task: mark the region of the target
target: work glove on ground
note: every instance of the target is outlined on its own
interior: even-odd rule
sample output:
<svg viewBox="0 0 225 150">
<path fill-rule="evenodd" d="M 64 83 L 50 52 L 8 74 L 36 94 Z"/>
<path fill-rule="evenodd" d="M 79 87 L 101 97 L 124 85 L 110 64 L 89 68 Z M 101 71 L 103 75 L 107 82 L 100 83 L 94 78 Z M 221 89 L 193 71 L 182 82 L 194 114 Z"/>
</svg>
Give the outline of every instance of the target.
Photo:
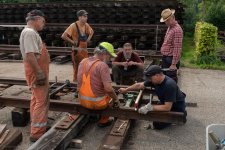
<svg viewBox="0 0 225 150">
<path fill-rule="evenodd" d="M 147 114 L 148 111 L 153 111 L 153 107 L 150 102 L 149 104 L 148 102 L 148 104 L 142 107 L 137 111 L 142 114 Z"/>
<path fill-rule="evenodd" d="M 117 98 L 116 101 L 114 98 L 113 103 L 113 107 L 119 107 L 120 106 L 120 102 Z"/>
<path fill-rule="evenodd" d="M 37 72 L 36 71 L 35 75 L 37 79 L 36 80 L 35 84 L 38 85 L 45 85 L 45 82 L 46 78 L 42 70 L 41 70 Z"/>
</svg>

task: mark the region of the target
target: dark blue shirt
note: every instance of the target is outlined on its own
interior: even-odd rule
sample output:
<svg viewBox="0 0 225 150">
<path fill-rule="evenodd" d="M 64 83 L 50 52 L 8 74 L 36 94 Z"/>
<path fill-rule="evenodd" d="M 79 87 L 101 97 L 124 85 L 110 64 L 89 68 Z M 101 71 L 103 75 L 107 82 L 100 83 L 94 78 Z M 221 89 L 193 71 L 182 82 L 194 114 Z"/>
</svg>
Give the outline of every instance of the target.
<svg viewBox="0 0 225 150">
<path fill-rule="evenodd" d="M 164 101 L 167 102 L 175 102 L 173 103 L 179 102 L 177 103 L 182 102 L 186 101 L 185 100 L 186 95 L 181 91 L 174 80 L 168 80 L 164 86 L 164 84 L 167 79 L 169 79 L 168 75 L 167 77 L 166 75 L 165 78 L 163 82 L 161 84 L 157 85 L 152 84 L 150 81 L 145 81 L 144 84 L 145 87 L 153 87 L 158 90 L 163 90 L 164 95 L 165 93 Z"/>
</svg>

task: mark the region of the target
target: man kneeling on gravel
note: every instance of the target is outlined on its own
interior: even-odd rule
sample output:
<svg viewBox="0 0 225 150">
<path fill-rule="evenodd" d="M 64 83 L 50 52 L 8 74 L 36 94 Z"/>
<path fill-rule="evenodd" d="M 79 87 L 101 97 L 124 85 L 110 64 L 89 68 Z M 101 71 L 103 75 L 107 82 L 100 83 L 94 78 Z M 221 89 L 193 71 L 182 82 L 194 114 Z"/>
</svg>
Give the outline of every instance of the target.
<svg viewBox="0 0 225 150">
<path fill-rule="evenodd" d="M 148 68 L 148 69 L 145 74 L 145 82 L 137 83 L 128 87 L 129 88 L 121 88 L 119 89 L 120 93 L 128 92 L 129 91 L 140 90 L 146 87 L 154 87 L 157 95 L 160 101 L 159 101 L 157 105 L 154 105 L 154 106 L 150 103 L 140 108 L 138 112 L 142 114 L 147 114 L 148 111 L 167 111 L 184 112 L 185 116 L 184 119 L 184 123 L 186 123 L 186 119 L 187 113 L 185 109 L 186 107 L 185 99 L 186 95 L 179 88 L 174 80 L 167 76 L 163 74 L 163 70 L 158 66 L 157 65 L 153 65 Z M 171 125 L 171 123 L 159 122 L 155 122 L 154 120 L 153 124 L 154 128 L 160 130 Z"/>
</svg>

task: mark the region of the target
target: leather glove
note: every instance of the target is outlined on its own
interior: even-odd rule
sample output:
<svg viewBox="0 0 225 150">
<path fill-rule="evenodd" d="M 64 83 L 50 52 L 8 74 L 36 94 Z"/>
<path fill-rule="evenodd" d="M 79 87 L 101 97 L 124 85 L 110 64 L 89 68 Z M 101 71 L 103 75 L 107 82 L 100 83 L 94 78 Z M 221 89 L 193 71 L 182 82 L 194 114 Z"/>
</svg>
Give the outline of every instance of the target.
<svg viewBox="0 0 225 150">
<path fill-rule="evenodd" d="M 46 78 L 42 70 L 38 71 L 36 74 L 35 72 L 36 79 L 37 77 L 35 84 L 38 85 L 45 85 L 45 82 Z"/>
<path fill-rule="evenodd" d="M 137 111 L 142 114 L 147 114 L 148 111 L 153 111 L 153 107 L 149 102 L 148 104 L 142 107 Z"/>
<path fill-rule="evenodd" d="M 120 102 L 117 98 L 116 101 L 114 98 L 113 103 L 113 107 L 119 107 L 120 106 Z"/>
</svg>

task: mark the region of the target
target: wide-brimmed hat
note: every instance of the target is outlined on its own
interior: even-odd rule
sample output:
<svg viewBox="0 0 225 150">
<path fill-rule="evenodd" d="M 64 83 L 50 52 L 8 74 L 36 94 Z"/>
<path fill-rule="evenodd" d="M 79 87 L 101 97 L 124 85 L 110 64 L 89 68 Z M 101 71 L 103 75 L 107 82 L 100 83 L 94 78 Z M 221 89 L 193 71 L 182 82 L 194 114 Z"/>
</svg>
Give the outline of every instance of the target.
<svg viewBox="0 0 225 150">
<path fill-rule="evenodd" d="M 174 9 L 168 9 L 170 8 L 163 10 L 161 14 L 161 17 L 160 22 L 164 22 L 168 20 L 171 16 L 174 16 L 172 15 L 176 12 L 175 11 Z"/>
</svg>

